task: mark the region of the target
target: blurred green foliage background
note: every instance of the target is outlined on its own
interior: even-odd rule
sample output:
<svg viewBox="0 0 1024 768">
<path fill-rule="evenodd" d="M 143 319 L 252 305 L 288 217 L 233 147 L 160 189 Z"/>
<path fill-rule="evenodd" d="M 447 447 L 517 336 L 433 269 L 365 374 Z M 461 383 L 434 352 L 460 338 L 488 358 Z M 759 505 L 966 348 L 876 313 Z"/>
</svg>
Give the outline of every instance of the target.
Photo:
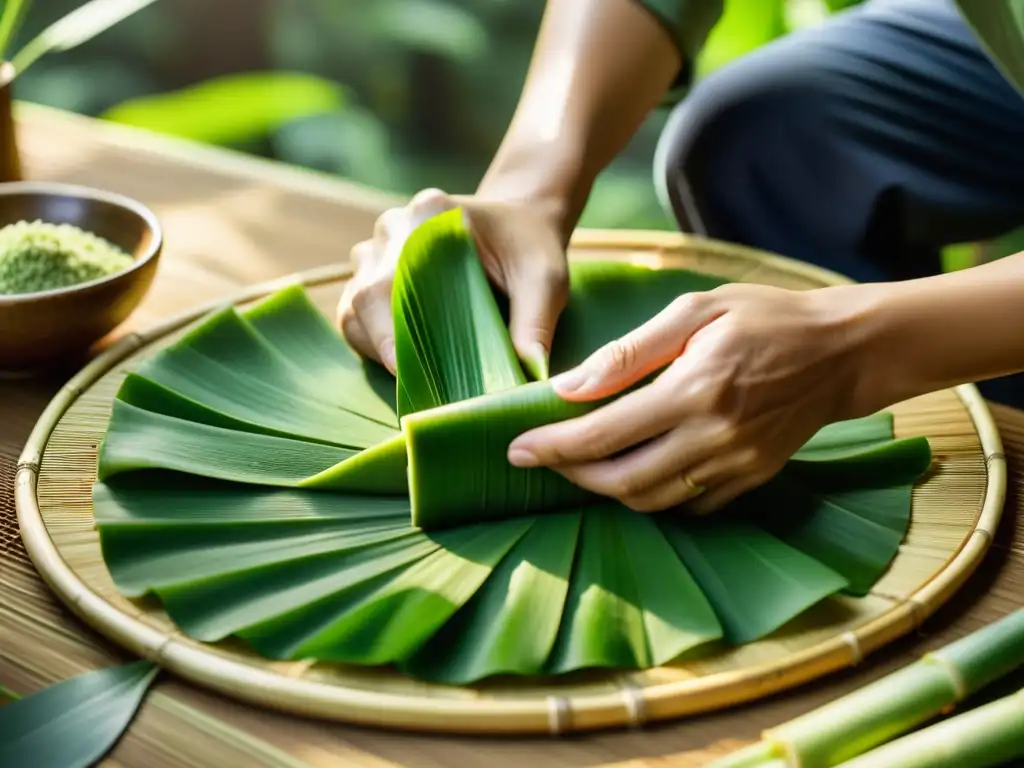
<svg viewBox="0 0 1024 768">
<path fill-rule="evenodd" d="M 453 192 L 471 192 L 484 172 L 514 110 L 544 6 L 544 0 L 161 0 L 77 49 L 44 58 L 18 80 L 17 98 L 272 158 L 403 195 L 431 185 Z M 584 226 L 646 228 L 672 227 L 658 203 L 651 180 L 651 158 L 668 110 L 654 112 L 634 140 L 598 181 L 581 222 Z M 794 29 L 818 23 L 860 0 L 725 0 L 725 12 L 697 63 L 698 78 Z M 26 38 L 80 4 L 83 0 L 38 0 L 31 6 L 20 37 Z M 951 266 L 968 262 L 974 251 L 966 247 L 950 249 Z"/>
<path fill-rule="evenodd" d="M 475 188 L 513 113 L 544 7 L 544 0 L 162 0 L 77 49 L 42 59 L 18 81 L 18 98 L 233 148 L 336 175 L 383 190 L 408 195 L 427 185 L 461 193 Z M 667 111 L 658 110 L 598 183 L 582 222 L 588 226 L 665 228 L 671 225 L 658 205 L 651 181 L 651 160 Z M 702 75 L 795 27 L 818 22 L 830 11 L 826 0 L 726 0 L 726 12 L 698 63 Z M 47 0 L 32 4 L 21 34 L 25 38 L 80 4 L 82 0 Z"/>
</svg>

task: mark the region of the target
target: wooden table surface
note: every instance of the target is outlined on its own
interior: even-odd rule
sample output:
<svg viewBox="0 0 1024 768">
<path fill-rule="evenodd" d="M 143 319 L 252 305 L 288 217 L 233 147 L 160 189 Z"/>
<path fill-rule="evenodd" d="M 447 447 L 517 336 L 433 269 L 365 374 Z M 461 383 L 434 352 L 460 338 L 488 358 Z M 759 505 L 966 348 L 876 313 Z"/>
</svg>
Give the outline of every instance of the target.
<svg viewBox="0 0 1024 768">
<path fill-rule="evenodd" d="M 1024 603 L 1024 536 L 1016 531 L 1024 468 L 1024 412 L 994 406 L 1008 458 L 1010 485 L 1006 512 L 992 551 L 971 581 L 916 634 L 869 658 L 858 668 L 753 705 L 634 732 L 618 732 L 567 738 L 493 739 L 411 735 L 287 717 L 241 705 L 166 677 L 161 677 L 129 731 L 103 765 L 131 768 L 306 766 L 310 768 L 471 767 L 593 768 L 685 768 L 705 765 L 712 757 L 757 737 L 761 729 L 818 706 L 1004 614 Z M 166 226 L 167 248 L 153 291 L 128 325 L 143 327 L 164 316 L 228 294 L 242 286 L 344 259 L 351 245 L 369 234 L 376 215 L 394 200 L 334 180 L 237 155 L 156 138 L 45 109 L 23 106 L 18 119 L 27 176 L 33 179 L 80 183 L 128 194 L 153 207 Z M 128 660 L 118 649 L 91 632 L 56 601 L 36 575 L 16 536 L 12 492 L 16 459 L 36 419 L 66 374 L 57 374 L 46 380 L 0 380 L 0 683 L 23 695 L 83 671 Z M 1004 684 L 1006 690 L 1024 683 L 1019 677 Z"/>
</svg>

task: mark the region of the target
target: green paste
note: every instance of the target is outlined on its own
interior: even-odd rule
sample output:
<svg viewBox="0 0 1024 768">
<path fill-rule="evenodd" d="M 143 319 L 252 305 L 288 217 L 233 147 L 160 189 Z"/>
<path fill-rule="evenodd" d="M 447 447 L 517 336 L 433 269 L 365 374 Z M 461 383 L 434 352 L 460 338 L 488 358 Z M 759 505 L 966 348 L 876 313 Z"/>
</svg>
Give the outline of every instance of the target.
<svg viewBox="0 0 1024 768">
<path fill-rule="evenodd" d="M 23 294 L 62 288 L 106 277 L 129 267 L 134 262 L 130 255 L 103 239 L 69 224 L 56 225 L 39 221 L 32 222 L 22 221 L 0 228 L 0 294 Z"/>
</svg>

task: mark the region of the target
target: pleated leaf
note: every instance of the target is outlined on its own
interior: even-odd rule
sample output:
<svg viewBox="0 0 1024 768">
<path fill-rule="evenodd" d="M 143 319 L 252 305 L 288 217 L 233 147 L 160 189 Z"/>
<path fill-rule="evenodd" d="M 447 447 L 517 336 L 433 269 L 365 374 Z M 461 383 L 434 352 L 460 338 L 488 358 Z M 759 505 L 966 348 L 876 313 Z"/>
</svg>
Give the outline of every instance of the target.
<svg viewBox="0 0 1024 768">
<path fill-rule="evenodd" d="M 469 526 L 429 537 L 439 548 L 404 571 L 338 593 L 318 602 L 308 604 L 240 634 L 261 652 L 276 658 L 312 658 L 362 664 L 381 664 L 397 661 L 409 655 L 430 637 L 463 605 L 471 598 L 496 565 L 530 527 L 530 518 L 500 523 Z"/>
<path fill-rule="evenodd" d="M 561 630 L 546 671 L 556 674 L 592 667 L 643 668 L 671 661 L 686 651 L 722 636 L 721 626 L 707 600 L 680 559 L 666 541 L 651 518 L 616 506 L 585 509 L 580 541 Z"/>
<path fill-rule="evenodd" d="M 526 382 L 500 310 L 471 237 L 464 225 L 462 209 L 456 209 L 430 219 L 414 231 L 404 247 L 395 276 L 392 298 L 394 310 L 398 375 L 399 416 L 489 393 L 510 389 Z"/>
<path fill-rule="evenodd" d="M 502 561 L 469 603 L 401 667 L 421 678 L 452 684 L 465 684 L 498 674 L 538 675 L 542 673 L 560 626 L 582 518 L 579 512 L 538 516 L 530 529 Z"/>
<path fill-rule="evenodd" d="M 659 522 L 662 532 L 694 577 L 722 624 L 725 639 L 734 644 L 741 644 L 768 635 L 823 599 L 848 587 L 846 579 L 823 564 L 756 527 L 737 521 L 684 522 L 677 517 L 666 515 Z"/>
<path fill-rule="evenodd" d="M 243 316 L 259 335 L 294 367 L 315 382 L 321 397 L 340 407 L 356 411 L 363 416 L 397 429 L 395 380 L 385 368 L 356 354 L 313 303 L 301 285 L 295 285 L 278 291 L 244 312 Z"/>
<path fill-rule="evenodd" d="M 94 507 L 105 559 L 118 588 L 129 597 L 154 593 L 183 632 L 206 642 L 236 636 L 267 657 L 370 665 L 393 664 L 415 677 L 462 685 L 497 675 L 561 674 L 588 668 L 636 669 L 666 663 L 717 640 L 738 644 L 764 637 L 836 591 L 862 595 L 884 572 L 907 530 L 913 485 L 932 460 L 926 439 L 894 440 L 889 413 L 830 425 L 809 441 L 772 482 L 742 498 L 712 521 L 693 521 L 676 511 L 648 517 L 596 498 L 548 470 L 518 470 L 507 463 L 506 447 L 521 431 L 584 413 L 600 404 L 566 404 L 546 382 L 527 382 L 506 330 L 505 301 L 490 285 L 458 210 L 420 226 L 400 258 L 393 303 L 399 365 L 397 384 L 380 366 L 360 360 L 298 286 L 290 286 L 244 311 L 218 311 L 124 379 L 100 452 Z M 570 298 L 556 335 L 550 369 L 564 370 L 656 314 L 683 292 L 712 289 L 725 281 L 681 270 L 657 270 L 623 262 L 573 263 Z"/>
<path fill-rule="evenodd" d="M 160 669 L 148 661 L 138 661 L 127 665 L 89 672 L 62 682 L 0 708 L 0 765 L 37 768 L 85 768 L 98 762 L 114 745 L 131 722 L 141 702 Z"/>
<path fill-rule="evenodd" d="M 102 481 L 121 473 L 139 470 L 164 469 L 235 482 L 284 487 L 294 487 L 358 455 L 357 450 L 264 434 L 237 431 L 151 412 L 119 400 L 115 400 L 108 430 L 100 447 L 98 477 Z M 403 493 L 406 488 L 404 453 L 389 452 L 384 462 L 363 463 L 329 486 L 338 490 Z"/>
<path fill-rule="evenodd" d="M 570 403 L 558 397 L 548 382 L 534 382 L 508 391 L 483 396 L 412 414 L 402 418 L 409 458 L 408 475 L 413 524 L 426 529 L 444 528 L 465 523 L 568 508 L 594 499 L 593 495 L 572 484 L 561 475 L 549 469 L 522 469 L 512 466 L 507 459 L 507 447 L 516 436 L 529 429 L 584 413 L 596 407 L 596 403 Z"/>
<path fill-rule="evenodd" d="M 192 401 L 246 424 L 272 429 L 278 433 L 356 448 L 366 448 L 396 435 L 395 428 L 370 419 L 360 411 L 363 400 L 372 406 L 375 401 L 357 390 L 351 394 L 350 409 L 341 408 L 323 395 L 324 387 L 315 385 L 315 380 L 291 365 L 266 342 L 234 311 L 226 310 L 212 317 L 163 353 L 145 362 L 136 372 L 140 376 Z"/>
</svg>

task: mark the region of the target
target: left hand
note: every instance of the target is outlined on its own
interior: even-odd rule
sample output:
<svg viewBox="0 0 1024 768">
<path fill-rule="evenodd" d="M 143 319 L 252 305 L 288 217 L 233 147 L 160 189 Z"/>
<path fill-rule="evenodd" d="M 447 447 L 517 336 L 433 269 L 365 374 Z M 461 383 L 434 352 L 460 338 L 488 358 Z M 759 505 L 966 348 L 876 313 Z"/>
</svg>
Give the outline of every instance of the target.
<svg viewBox="0 0 1024 768">
<path fill-rule="evenodd" d="M 797 292 L 753 284 L 728 284 L 710 291 L 684 295 L 641 327 L 602 348 L 576 368 L 552 379 L 556 392 L 566 400 L 585 401 L 610 397 L 664 367 L 655 380 L 581 417 L 541 427 L 519 436 L 509 445 L 508 460 L 517 467 L 549 466 L 581 487 L 618 500 L 635 511 L 654 512 L 687 502 L 692 511 L 703 514 L 716 510 L 743 493 L 769 480 L 814 433 L 830 422 L 871 413 L 875 404 L 861 403 L 862 378 L 871 375 L 860 354 L 865 338 L 862 319 L 869 314 L 862 285 Z"/>
</svg>

